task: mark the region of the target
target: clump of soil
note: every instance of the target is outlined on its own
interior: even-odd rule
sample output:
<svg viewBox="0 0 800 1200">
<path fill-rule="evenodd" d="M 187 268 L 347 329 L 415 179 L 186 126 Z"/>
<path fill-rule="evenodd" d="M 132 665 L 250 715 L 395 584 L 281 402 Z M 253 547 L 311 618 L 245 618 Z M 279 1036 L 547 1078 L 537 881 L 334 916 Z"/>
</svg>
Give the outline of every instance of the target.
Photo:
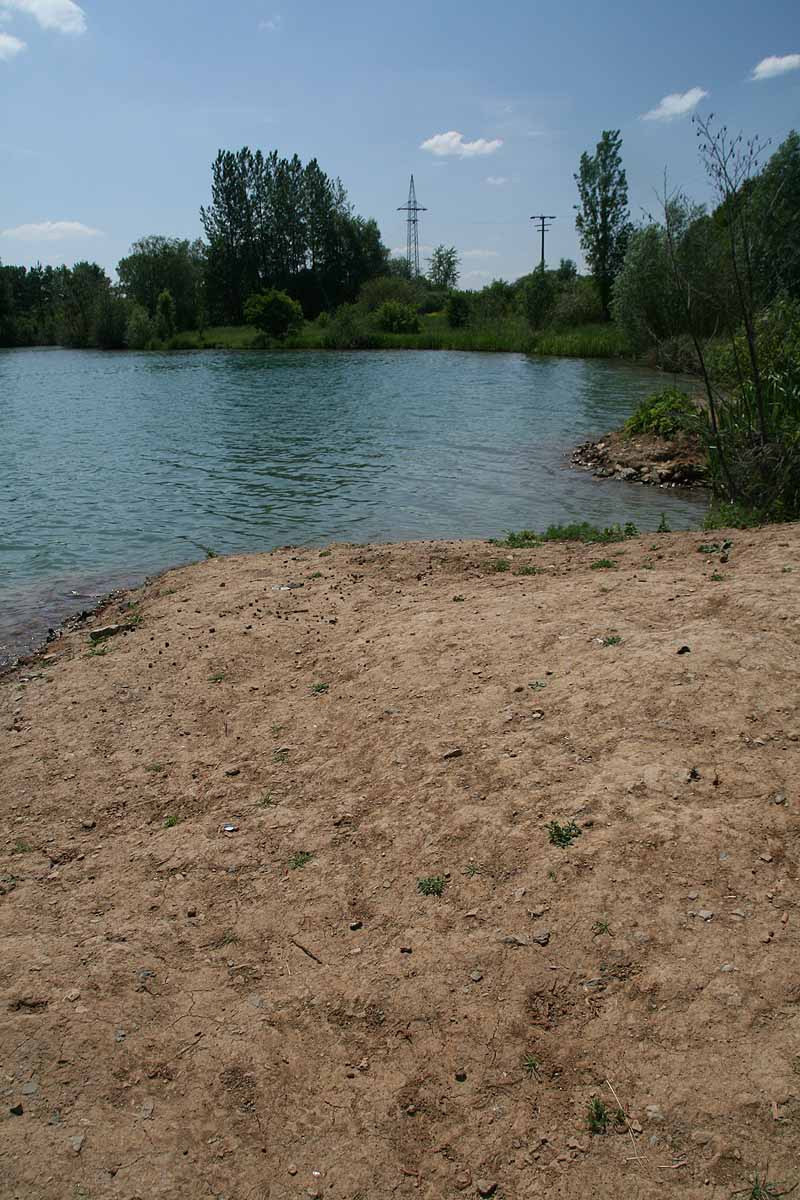
<svg viewBox="0 0 800 1200">
<path fill-rule="evenodd" d="M 473 542 L 293 551 L 208 561 L 170 573 L 107 607 L 1 681 L 0 1022 L 0 1189 L 6 1197 L 226 1197 L 230 1200 L 480 1196 L 729 1197 L 757 1173 L 789 1188 L 800 1176 L 800 904 L 800 731 L 797 702 L 799 527 L 716 535 L 643 535 L 602 548 L 554 544 L 514 552 Z"/>
<path fill-rule="evenodd" d="M 595 476 L 669 487 L 695 487 L 704 485 L 707 481 L 706 461 L 699 439 L 693 434 L 680 434 L 671 440 L 650 434 L 629 436 L 620 431 L 615 431 L 596 441 L 588 442 L 576 448 L 571 455 L 572 464 L 591 471 Z"/>
</svg>

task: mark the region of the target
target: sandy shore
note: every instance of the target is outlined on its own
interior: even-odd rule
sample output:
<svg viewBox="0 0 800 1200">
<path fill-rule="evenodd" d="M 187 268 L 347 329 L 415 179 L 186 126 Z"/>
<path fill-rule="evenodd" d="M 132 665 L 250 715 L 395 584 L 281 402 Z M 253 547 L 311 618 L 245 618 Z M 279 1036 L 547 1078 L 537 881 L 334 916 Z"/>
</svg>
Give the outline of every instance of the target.
<svg viewBox="0 0 800 1200">
<path fill-rule="evenodd" d="M 789 1187 L 800 1178 L 800 718 L 798 714 L 800 526 L 752 532 L 652 535 L 609 546 L 550 545 L 521 552 L 455 542 L 295 551 L 208 561 L 174 571 L 121 598 L 0 681 L 3 838 L 0 853 L 2 1120 L 0 1196 L 32 1200 L 222 1197 L 231 1200 L 480 1196 L 727 1198 L 758 1171 Z M 588 1130 L 591 1103 L 607 1106 L 607 1132 Z M 128 627 L 93 644 L 88 630 L 113 623 Z"/>
</svg>

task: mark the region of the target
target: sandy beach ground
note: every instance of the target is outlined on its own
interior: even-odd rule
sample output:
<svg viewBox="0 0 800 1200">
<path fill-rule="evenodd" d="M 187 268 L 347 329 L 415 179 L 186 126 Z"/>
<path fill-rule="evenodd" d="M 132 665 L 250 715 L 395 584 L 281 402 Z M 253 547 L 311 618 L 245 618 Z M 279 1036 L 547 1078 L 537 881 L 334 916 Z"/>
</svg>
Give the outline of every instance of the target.
<svg viewBox="0 0 800 1200">
<path fill-rule="evenodd" d="M 0 1196 L 22 1200 L 188 1200 L 284 1200 L 542 1196 L 722 1199 L 764 1177 L 786 1188 L 800 1180 L 800 674 L 800 526 L 728 533 L 651 535 L 603 546 L 552 545 L 510 552 L 484 543 L 445 542 L 307 550 L 210 560 L 171 572 L 126 595 L 0 680 L 0 939 Z M 129 628 L 93 643 L 88 630 L 121 622 Z"/>
</svg>

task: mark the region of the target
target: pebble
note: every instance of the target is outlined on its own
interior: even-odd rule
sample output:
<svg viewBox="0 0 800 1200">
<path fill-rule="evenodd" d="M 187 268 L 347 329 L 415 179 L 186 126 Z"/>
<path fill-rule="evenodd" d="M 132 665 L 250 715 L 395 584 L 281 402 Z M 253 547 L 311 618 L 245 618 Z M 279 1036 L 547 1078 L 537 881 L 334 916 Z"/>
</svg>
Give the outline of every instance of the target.
<svg viewBox="0 0 800 1200">
<path fill-rule="evenodd" d="M 126 1037 L 126 1031 L 123 1029 L 117 1029 L 115 1032 L 115 1042 L 120 1043 L 124 1041 Z"/>
<path fill-rule="evenodd" d="M 455 1070 L 455 1078 L 457 1082 L 465 1082 L 467 1078 L 467 1072 L 462 1068 Z"/>
<path fill-rule="evenodd" d="M 70 1002 L 74 1002 L 78 1000 L 81 994 L 78 989 L 73 989 L 67 993 L 65 999 Z"/>
<path fill-rule="evenodd" d="M 363 926 L 361 921 L 352 921 L 349 926 L 350 931 L 356 931 L 361 930 Z"/>
<path fill-rule="evenodd" d="M 463 749 L 459 748 L 455 748 L 445 753 L 442 757 L 444 761 L 455 759 L 463 755 Z"/>
<path fill-rule="evenodd" d="M 713 1139 L 713 1135 L 711 1132 L 703 1130 L 695 1130 L 691 1135 L 691 1140 L 695 1145 L 704 1146 L 710 1143 Z"/>
<path fill-rule="evenodd" d="M 483 979 L 483 975 L 479 970 L 475 969 L 470 974 L 470 979 L 474 982 L 479 982 Z"/>
<path fill-rule="evenodd" d="M 187 917 L 192 918 L 197 917 L 197 908 L 193 906 L 187 909 Z"/>
<path fill-rule="evenodd" d="M 696 915 L 701 919 L 706 922 L 711 920 L 714 916 L 714 911 L 702 909 L 697 911 Z"/>
<path fill-rule="evenodd" d="M 298 1168 L 293 1162 L 288 1164 L 287 1170 L 290 1175 L 295 1176 L 298 1172 Z"/>
<path fill-rule="evenodd" d="M 786 796 L 784 792 L 779 791 L 774 794 L 771 798 L 771 803 L 777 805 L 786 805 Z"/>
<path fill-rule="evenodd" d="M 27 1096 L 35 1096 L 39 1091 L 39 1083 L 35 1080 L 31 1080 L 22 1085 L 21 1091 L 22 1095 Z"/>
<path fill-rule="evenodd" d="M 155 1104 L 152 1099 L 146 1099 L 142 1105 L 141 1115 L 143 1120 L 147 1120 L 151 1119 L 154 1111 Z"/>
<path fill-rule="evenodd" d="M 82 829 L 89 831 L 95 828 L 96 822 L 92 819 L 86 819 L 81 822 Z"/>
<path fill-rule="evenodd" d="M 646 1106 L 645 1110 L 645 1114 L 648 1120 L 654 1122 L 662 1122 L 664 1119 L 663 1111 L 659 1105 L 654 1104 Z"/>
<path fill-rule="evenodd" d="M 471 1184 L 471 1176 L 467 1173 L 462 1173 L 457 1176 L 455 1182 L 455 1187 L 460 1191 L 465 1190 Z"/>
<path fill-rule="evenodd" d="M 17 1104 L 10 1107 L 9 1111 L 12 1116 L 23 1116 L 24 1110 L 22 1104 Z"/>
<path fill-rule="evenodd" d="M 699 897 L 699 893 L 696 891 L 692 891 L 687 894 L 687 898 L 691 901 L 695 900 Z"/>
<path fill-rule="evenodd" d="M 491 1197 L 497 1189 L 498 1185 L 496 1181 L 483 1179 L 476 1181 L 476 1188 L 479 1195 L 484 1198 Z"/>
<path fill-rule="evenodd" d="M 80 1153 L 85 1140 L 84 1135 L 75 1135 L 69 1138 L 70 1145 L 73 1151 L 76 1155 Z"/>
<path fill-rule="evenodd" d="M 550 930 L 544 929 L 533 935 L 533 941 L 540 946 L 545 946 L 549 943 L 551 935 Z"/>
<path fill-rule="evenodd" d="M 737 970 L 734 965 L 730 963 L 725 963 L 719 968 L 720 972 L 725 973 L 731 973 Z"/>
<path fill-rule="evenodd" d="M 760 855 L 760 860 L 766 863 L 771 863 L 773 860 L 773 856 L 769 852 L 765 852 Z"/>
</svg>

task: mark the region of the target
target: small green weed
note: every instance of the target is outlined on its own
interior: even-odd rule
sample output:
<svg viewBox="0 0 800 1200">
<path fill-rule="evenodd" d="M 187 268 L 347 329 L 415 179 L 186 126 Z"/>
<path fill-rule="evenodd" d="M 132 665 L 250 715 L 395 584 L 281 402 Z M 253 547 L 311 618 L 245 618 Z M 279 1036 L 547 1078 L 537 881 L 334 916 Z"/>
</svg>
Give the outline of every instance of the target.
<svg viewBox="0 0 800 1200">
<path fill-rule="evenodd" d="M 323 572 L 317 571 L 312 573 L 308 578 L 312 580 L 318 579 L 323 577 Z"/>
<path fill-rule="evenodd" d="M 151 764 L 147 764 L 144 769 L 150 773 L 157 774 L 162 772 L 167 768 L 165 763 L 156 762 Z"/>
<path fill-rule="evenodd" d="M 110 651 L 111 647 L 104 644 L 99 644 L 91 647 L 86 657 L 105 657 Z"/>
<path fill-rule="evenodd" d="M 423 895 L 441 897 L 443 893 L 445 885 L 445 881 L 442 876 L 423 877 L 417 880 L 417 889 Z"/>
<path fill-rule="evenodd" d="M 602 638 L 602 645 L 605 647 L 618 645 L 622 643 L 622 637 L 618 635 L 610 635 Z"/>
<path fill-rule="evenodd" d="M 330 556 L 332 552 L 331 550 L 324 550 L 319 552 L 319 556 L 322 557 Z"/>
<path fill-rule="evenodd" d="M 565 848 L 571 846 L 575 839 L 582 835 L 582 830 L 574 821 L 570 821 L 562 825 L 558 822 L 554 820 L 547 825 L 550 843 L 561 848 Z"/>
<path fill-rule="evenodd" d="M 482 869 L 477 863 L 470 863 L 464 868 L 464 873 L 466 876 L 471 878 L 482 874 Z"/>
<path fill-rule="evenodd" d="M 533 1054 L 527 1052 L 522 1059 L 522 1068 L 525 1075 L 531 1079 L 539 1079 L 539 1062 Z"/>
<path fill-rule="evenodd" d="M 672 387 L 651 395 L 641 401 L 637 408 L 623 427 L 623 433 L 628 437 L 638 434 L 651 434 L 666 438 L 674 438 L 679 432 L 692 431 L 699 427 L 700 421 L 698 408 L 685 393 L 676 388 Z"/>
<path fill-rule="evenodd" d="M 24 854 L 32 852 L 32 846 L 25 840 L 19 837 L 15 842 L 12 848 L 12 854 Z"/>
<path fill-rule="evenodd" d="M 545 689 L 547 685 L 546 681 L 542 680 L 536 680 L 528 684 L 530 689 L 536 691 Z"/>
<path fill-rule="evenodd" d="M 726 540 L 721 543 L 715 542 L 702 544 L 697 548 L 699 553 L 711 555 L 720 553 L 724 553 L 728 551 L 732 548 L 733 544 L 732 540 Z"/>
<path fill-rule="evenodd" d="M 222 671 L 213 674 L 208 677 L 208 681 L 212 683 L 217 683 L 226 680 L 226 672 Z"/>
<path fill-rule="evenodd" d="M 667 533 L 671 532 L 671 528 L 666 518 L 666 514 L 662 510 L 660 521 L 656 532 L 661 533 Z"/>
<path fill-rule="evenodd" d="M 484 570 L 491 573 L 500 573 L 509 571 L 511 566 L 510 560 L 504 559 L 497 559 L 492 562 L 484 564 Z"/>
<path fill-rule="evenodd" d="M 278 802 L 273 796 L 273 792 L 267 792 L 256 801 L 256 806 L 260 808 L 267 808 L 277 806 Z"/>
<path fill-rule="evenodd" d="M 533 576 L 546 573 L 544 569 L 531 564 L 524 564 L 512 573 L 516 576 Z"/>
<path fill-rule="evenodd" d="M 178 825 L 179 821 L 178 817 L 174 815 L 169 815 L 164 819 L 163 826 L 165 828 L 173 828 Z"/>
<path fill-rule="evenodd" d="M 500 545 L 512 549 L 516 549 L 527 548 L 537 546 L 541 543 L 541 536 L 534 531 L 525 529 L 517 532 L 512 531 L 508 531 L 505 538 L 501 540 L 493 540 L 493 544 Z"/>
<path fill-rule="evenodd" d="M 592 932 L 594 936 L 599 936 L 610 933 L 610 926 L 609 921 L 605 918 L 600 918 L 593 923 L 592 928 Z"/>
<path fill-rule="evenodd" d="M 205 553 L 207 559 L 214 559 L 220 556 L 218 554 L 214 549 L 208 547 L 204 547 Z"/>
<path fill-rule="evenodd" d="M 271 724 L 271 733 L 273 737 L 278 737 L 281 733 L 284 728 L 283 724 L 276 723 Z"/>
<path fill-rule="evenodd" d="M 797 1184 L 790 1188 L 784 1188 L 783 1185 L 768 1179 L 768 1168 L 763 1175 L 757 1172 L 752 1176 L 746 1187 L 733 1193 L 732 1196 L 743 1196 L 750 1200 L 777 1200 L 781 1197 L 788 1195 L 796 1190 Z"/>
<path fill-rule="evenodd" d="M 598 1136 L 606 1134 L 610 1125 L 625 1123 L 625 1114 L 622 1109 L 611 1110 L 600 1097 L 594 1097 L 589 1104 L 587 1114 L 587 1123 L 589 1131 L 592 1135 Z"/>
<path fill-rule="evenodd" d="M 628 522 L 623 526 L 616 524 L 601 529 L 586 522 L 580 522 L 564 525 L 551 525 L 540 537 L 546 541 L 576 541 L 588 544 L 607 544 L 619 542 L 638 536 L 638 530 L 635 524 Z"/>
<path fill-rule="evenodd" d="M 177 589 L 173 588 L 163 589 L 160 595 L 165 597 L 173 595 L 177 593 Z"/>
<path fill-rule="evenodd" d="M 459 594 L 452 597 L 453 602 L 465 602 L 466 598 L 464 595 Z"/>
<path fill-rule="evenodd" d="M 304 868 L 314 857 L 312 853 L 305 851 L 297 851 L 289 858 L 288 863 L 290 869 L 295 870 Z"/>
<path fill-rule="evenodd" d="M 548 869 L 547 873 L 547 877 L 549 881 L 557 882 L 557 872 L 553 869 Z"/>
<path fill-rule="evenodd" d="M 715 571 L 710 576 L 711 581 L 719 582 L 724 580 L 724 576 L 720 573 Z"/>
<path fill-rule="evenodd" d="M 289 752 L 285 749 L 278 749 L 273 752 L 272 756 L 273 762 L 280 764 L 284 763 L 288 760 Z"/>
<path fill-rule="evenodd" d="M 311 690 L 313 694 L 318 695 L 324 694 L 328 692 L 330 687 L 329 683 L 319 682 L 311 685 Z"/>
<path fill-rule="evenodd" d="M 611 559 L 604 558 L 595 561 L 590 564 L 590 569 L 594 570 L 605 569 L 615 569 L 618 567 L 618 563 Z"/>
<path fill-rule="evenodd" d="M 782 573 L 789 573 L 793 572 L 794 568 L 792 566 L 788 565 L 784 565 L 782 568 Z"/>
</svg>

